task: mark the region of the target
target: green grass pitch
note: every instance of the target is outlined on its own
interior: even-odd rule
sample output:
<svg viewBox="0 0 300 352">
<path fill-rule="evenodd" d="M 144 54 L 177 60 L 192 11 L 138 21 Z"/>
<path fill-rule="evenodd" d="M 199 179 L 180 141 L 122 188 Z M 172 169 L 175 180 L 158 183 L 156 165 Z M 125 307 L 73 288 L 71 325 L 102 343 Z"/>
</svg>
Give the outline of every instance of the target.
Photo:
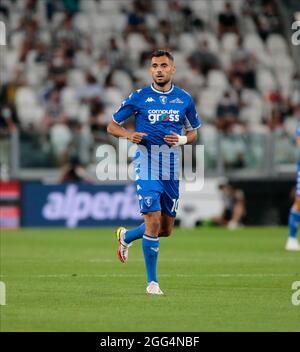
<svg viewBox="0 0 300 352">
<path fill-rule="evenodd" d="M 165 296 L 147 296 L 145 292 L 146 279 L 141 245 L 138 241 L 130 248 L 129 261 L 125 265 L 119 262 L 116 255 L 117 243 L 112 229 L 24 229 L 16 231 L 1 231 L 1 280 L 6 284 L 6 305 L 1 306 L 1 331 L 210 331 L 300 331 L 300 305 L 293 305 L 291 299 L 293 293 L 292 282 L 300 280 L 300 253 L 284 251 L 287 228 L 245 228 L 235 231 L 230 231 L 220 228 L 175 229 L 171 237 L 161 239 L 158 269 L 161 289 L 165 292 Z"/>
</svg>

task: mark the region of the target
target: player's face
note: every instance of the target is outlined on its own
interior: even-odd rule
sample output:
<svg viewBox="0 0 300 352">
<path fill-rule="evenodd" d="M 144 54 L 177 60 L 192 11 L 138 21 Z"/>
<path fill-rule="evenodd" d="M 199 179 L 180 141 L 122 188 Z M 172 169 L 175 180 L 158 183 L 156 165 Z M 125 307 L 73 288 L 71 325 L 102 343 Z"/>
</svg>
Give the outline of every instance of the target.
<svg viewBox="0 0 300 352">
<path fill-rule="evenodd" d="M 151 61 L 151 65 L 150 70 L 152 77 L 153 80 L 157 85 L 162 87 L 169 83 L 176 70 L 176 69 L 173 62 L 166 56 L 163 56 L 159 57 L 153 57 Z"/>
</svg>

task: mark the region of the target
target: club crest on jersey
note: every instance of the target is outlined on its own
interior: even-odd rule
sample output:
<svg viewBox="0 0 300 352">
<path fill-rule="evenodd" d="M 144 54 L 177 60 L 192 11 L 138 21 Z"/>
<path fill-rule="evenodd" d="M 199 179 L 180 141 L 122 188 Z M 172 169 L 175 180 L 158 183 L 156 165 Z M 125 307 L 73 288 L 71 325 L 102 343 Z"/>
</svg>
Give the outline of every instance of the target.
<svg viewBox="0 0 300 352">
<path fill-rule="evenodd" d="M 161 103 L 164 104 L 168 103 L 167 102 L 167 96 L 160 96 L 159 98 Z"/>
<path fill-rule="evenodd" d="M 144 196 L 144 201 L 148 208 L 149 207 L 152 205 L 152 197 L 150 196 L 146 196 L 145 198 Z"/>
</svg>

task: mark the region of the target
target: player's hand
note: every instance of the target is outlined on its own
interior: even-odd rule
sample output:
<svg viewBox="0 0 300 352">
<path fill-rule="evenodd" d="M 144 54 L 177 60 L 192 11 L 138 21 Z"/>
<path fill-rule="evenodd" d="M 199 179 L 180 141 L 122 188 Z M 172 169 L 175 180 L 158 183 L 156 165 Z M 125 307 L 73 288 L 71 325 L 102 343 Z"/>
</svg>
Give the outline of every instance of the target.
<svg viewBox="0 0 300 352">
<path fill-rule="evenodd" d="M 172 146 L 176 145 L 179 141 L 179 135 L 174 132 L 170 133 L 172 134 L 167 135 L 164 137 L 164 141 L 168 144 Z"/>
<path fill-rule="evenodd" d="M 128 137 L 129 140 L 134 143 L 139 144 L 144 136 L 148 136 L 147 135 L 146 133 L 138 132 L 132 132 Z"/>
</svg>

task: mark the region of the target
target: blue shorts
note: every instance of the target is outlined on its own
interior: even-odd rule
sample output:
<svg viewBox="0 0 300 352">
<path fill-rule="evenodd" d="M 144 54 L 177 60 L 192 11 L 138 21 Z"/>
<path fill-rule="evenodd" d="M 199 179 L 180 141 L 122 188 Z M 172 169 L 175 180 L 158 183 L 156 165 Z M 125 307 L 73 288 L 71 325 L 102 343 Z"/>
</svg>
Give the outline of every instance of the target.
<svg viewBox="0 0 300 352">
<path fill-rule="evenodd" d="M 135 181 L 139 200 L 140 210 L 141 213 L 146 213 L 150 212 L 159 211 L 171 217 L 176 217 L 176 213 L 178 208 L 179 192 L 179 180 L 144 180 L 140 179 Z"/>
</svg>

